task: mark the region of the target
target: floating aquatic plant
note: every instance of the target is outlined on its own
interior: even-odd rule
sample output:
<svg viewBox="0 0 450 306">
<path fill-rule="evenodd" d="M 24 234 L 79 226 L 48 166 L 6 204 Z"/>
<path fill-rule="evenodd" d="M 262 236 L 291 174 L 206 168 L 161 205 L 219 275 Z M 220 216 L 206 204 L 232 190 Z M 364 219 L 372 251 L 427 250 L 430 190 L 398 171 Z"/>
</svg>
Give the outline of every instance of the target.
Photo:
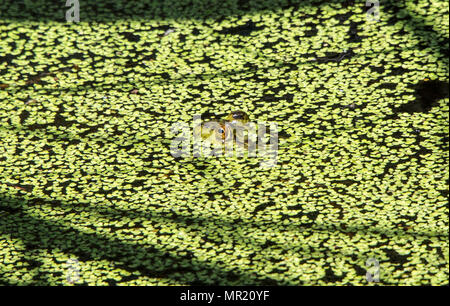
<svg viewBox="0 0 450 306">
<path fill-rule="evenodd" d="M 367 24 L 364 5 L 345 5 L 347 1 L 261 1 L 244 4 L 240 1 L 193 2 L 187 1 L 114 1 L 112 5 L 85 0 L 81 23 L 65 23 L 60 4 L 38 1 L 25 8 L 20 0 L 0 2 L 0 284 L 129 285 L 219 284 L 224 285 L 321 285 L 366 284 L 367 259 L 374 258 L 380 263 L 382 285 L 440 285 L 448 283 L 448 90 L 448 1 L 425 0 L 386 4 L 377 23 Z M 195 113 L 223 116 L 236 109 L 246 110 L 254 121 L 277 122 L 280 132 L 289 135 L 289 140 L 279 147 L 277 167 L 261 169 L 258 158 L 171 156 L 169 128 L 175 121 L 190 124 Z M 67 283 L 67 261 L 78 260 L 79 281 Z"/>
</svg>

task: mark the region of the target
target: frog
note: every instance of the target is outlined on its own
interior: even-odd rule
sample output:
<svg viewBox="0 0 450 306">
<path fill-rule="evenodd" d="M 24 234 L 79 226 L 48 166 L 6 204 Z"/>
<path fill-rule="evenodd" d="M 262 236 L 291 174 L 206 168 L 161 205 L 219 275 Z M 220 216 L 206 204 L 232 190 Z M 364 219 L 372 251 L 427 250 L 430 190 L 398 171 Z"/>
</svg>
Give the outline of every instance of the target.
<svg viewBox="0 0 450 306">
<path fill-rule="evenodd" d="M 219 145 L 223 144 L 227 141 L 234 138 L 235 134 L 235 128 L 240 127 L 244 127 L 249 121 L 249 116 L 243 111 L 231 111 L 225 119 L 221 119 L 217 121 L 209 121 L 203 122 L 195 127 L 194 132 L 194 137 L 200 137 L 201 139 L 209 141 L 212 145 Z"/>
<path fill-rule="evenodd" d="M 198 137 L 205 141 L 207 141 L 214 146 L 217 150 L 221 150 L 222 146 L 229 141 L 231 141 L 239 148 L 255 150 L 256 148 L 256 135 L 250 133 L 242 137 L 237 137 L 238 131 L 242 131 L 246 129 L 249 131 L 249 115 L 243 111 L 239 110 L 230 112 L 224 119 L 213 121 L 207 121 L 197 125 L 194 131 L 194 137 Z M 279 146 L 286 146 L 291 143 L 295 143 L 295 139 L 292 138 L 292 136 L 285 132 L 282 131 L 275 136 L 281 140 Z M 262 140 L 261 139 L 257 140 L 266 143 L 270 140 L 266 138 Z"/>
</svg>

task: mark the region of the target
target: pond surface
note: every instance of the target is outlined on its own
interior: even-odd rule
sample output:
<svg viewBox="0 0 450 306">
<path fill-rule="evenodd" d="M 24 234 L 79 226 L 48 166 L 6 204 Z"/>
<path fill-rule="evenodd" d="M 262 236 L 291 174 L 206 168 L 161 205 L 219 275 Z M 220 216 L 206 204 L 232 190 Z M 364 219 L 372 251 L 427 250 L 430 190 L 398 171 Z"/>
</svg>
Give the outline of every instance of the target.
<svg viewBox="0 0 450 306">
<path fill-rule="evenodd" d="M 107 1 L 105 5 L 85 0 L 81 8 L 79 24 L 64 22 L 66 8 L 44 0 L 25 6 L 18 1 L 2 1 L 0 8 L 0 257 L 0 284 L 41 285 L 164 285 L 168 284 L 265 285 L 366 285 L 366 261 L 378 262 L 381 270 L 380 285 L 448 285 L 449 256 L 448 163 L 448 66 L 448 1 L 385 1 L 378 22 L 368 22 L 364 1 L 265 1 L 257 5 L 234 1 L 197 2 L 194 7 L 183 1 Z M 192 126 L 194 114 L 218 118 L 238 109 L 247 112 L 251 120 L 277 123 L 281 142 L 275 167 L 260 167 L 261 158 L 211 157 L 172 157 L 169 146 L 175 136 L 169 128 L 178 121 Z"/>
</svg>

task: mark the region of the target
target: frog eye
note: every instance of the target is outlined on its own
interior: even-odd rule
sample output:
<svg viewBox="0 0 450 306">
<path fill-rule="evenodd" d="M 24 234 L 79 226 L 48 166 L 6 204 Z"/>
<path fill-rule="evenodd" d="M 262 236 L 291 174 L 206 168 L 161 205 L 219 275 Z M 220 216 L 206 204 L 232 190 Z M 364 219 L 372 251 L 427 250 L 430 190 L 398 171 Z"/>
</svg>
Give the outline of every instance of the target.
<svg viewBox="0 0 450 306">
<path fill-rule="evenodd" d="M 222 134 L 225 132 L 223 128 L 219 128 L 218 131 L 221 135 Z"/>
</svg>

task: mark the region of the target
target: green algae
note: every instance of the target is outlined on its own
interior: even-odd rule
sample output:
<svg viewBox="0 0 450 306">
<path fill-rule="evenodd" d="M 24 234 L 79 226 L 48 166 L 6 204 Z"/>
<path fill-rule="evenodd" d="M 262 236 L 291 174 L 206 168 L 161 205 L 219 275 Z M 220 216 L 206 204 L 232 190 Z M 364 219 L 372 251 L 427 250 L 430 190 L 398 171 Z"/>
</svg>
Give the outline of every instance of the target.
<svg viewBox="0 0 450 306">
<path fill-rule="evenodd" d="M 150 9 L 147 1 L 107 1 L 82 11 L 80 23 L 70 24 L 61 21 L 61 8 L 39 1 L 28 8 L 43 18 L 36 20 L 16 2 L 5 1 L 0 10 L 0 85 L 0 112 L 0 284 L 30 284 L 67 285 L 68 260 L 78 260 L 79 284 L 100 285 L 236 284 L 319 285 L 366 284 L 366 261 L 371 257 L 380 261 L 380 285 L 440 285 L 448 283 L 448 17 L 448 2 L 421 0 L 418 7 L 408 0 L 403 4 L 386 4 L 378 22 L 367 24 L 364 6 L 347 1 L 328 4 L 312 1 L 289 5 L 287 1 L 242 4 L 231 0 L 226 7 L 197 0 L 192 8 L 178 1 Z M 225 114 L 238 109 L 248 112 L 252 121 L 273 121 L 291 138 L 279 148 L 277 167 L 260 169 L 258 158 L 193 157 L 175 158 L 170 155 L 170 126 L 176 122 L 191 122 L 194 114 Z"/>
</svg>

